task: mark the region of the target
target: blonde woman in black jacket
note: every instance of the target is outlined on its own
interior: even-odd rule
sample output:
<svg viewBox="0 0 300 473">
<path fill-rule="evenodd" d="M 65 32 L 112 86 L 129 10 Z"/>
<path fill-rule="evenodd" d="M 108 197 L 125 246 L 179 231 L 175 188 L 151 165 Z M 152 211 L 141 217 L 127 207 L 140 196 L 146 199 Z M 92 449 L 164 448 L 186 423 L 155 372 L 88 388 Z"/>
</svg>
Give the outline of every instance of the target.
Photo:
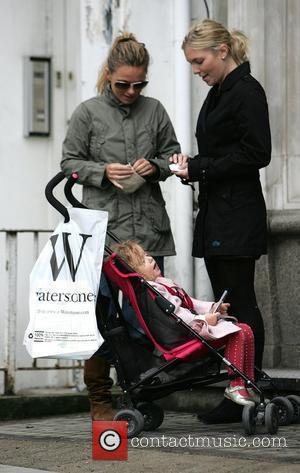
<svg viewBox="0 0 300 473">
<path fill-rule="evenodd" d="M 250 325 L 255 335 L 256 366 L 261 369 L 264 344 L 264 329 L 263 320 L 257 304 L 254 287 L 255 261 L 263 254 L 267 253 L 267 234 L 266 209 L 258 171 L 269 164 L 271 157 L 271 140 L 267 102 L 264 90 L 257 80 L 251 76 L 247 48 L 247 38 L 242 32 L 236 31 L 231 33 L 222 25 L 212 20 L 205 20 L 192 27 L 184 39 L 182 47 L 187 60 L 191 65 L 192 71 L 211 87 L 199 115 L 196 130 L 198 153 L 193 159 L 183 155 L 173 155 L 171 161 L 180 165 L 181 170 L 174 173 L 187 181 L 199 181 L 199 208 L 194 231 L 193 256 L 204 258 L 216 300 L 226 287 L 229 292 L 228 298 L 232 314 L 238 314 L 241 321 Z M 205 420 L 213 422 L 221 417 L 225 420 L 232 421 L 236 414 L 224 415 L 223 406 Z"/>
</svg>

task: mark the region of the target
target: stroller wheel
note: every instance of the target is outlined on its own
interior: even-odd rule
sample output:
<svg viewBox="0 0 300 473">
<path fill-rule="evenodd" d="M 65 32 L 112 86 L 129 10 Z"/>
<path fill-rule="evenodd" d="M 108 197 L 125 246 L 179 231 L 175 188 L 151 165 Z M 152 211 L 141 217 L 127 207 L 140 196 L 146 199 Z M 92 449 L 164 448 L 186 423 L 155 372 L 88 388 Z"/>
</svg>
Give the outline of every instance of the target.
<svg viewBox="0 0 300 473">
<path fill-rule="evenodd" d="M 294 410 L 293 416 L 291 421 L 292 423 L 296 423 L 300 421 L 300 396 L 296 395 L 289 395 L 285 397 L 291 402 Z"/>
<path fill-rule="evenodd" d="M 249 435 L 253 435 L 255 433 L 256 427 L 256 416 L 255 418 L 256 411 L 256 407 L 254 404 L 252 405 L 249 404 L 244 406 L 242 414 L 242 422 L 244 429 L 245 434 Z"/>
<path fill-rule="evenodd" d="M 127 421 L 128 425 L 128 430 L 127 437 L 130 438 L 134 437 L 140 434 L 144 427 L 144 419 L 142 414 L 136 409 L 121 409 L 114 417 L 114 421 Z"/>
<path fill-rule="evenodd" d="M 291 401 L 286 398 L 282 396 L 277 396 L 271 400 L 272 403 L 276 405 L 278 413 L 278 421 L 279 425 L 281 425 L 285 426 L 290 424 L 292 420 L 294 413 L 294 409 L 292 404 Z"/>
<path fill-rule="evenodd" d="M 270 434 L 274 434 L 277 432 L 278 428 L 279 420 L 278 413 L 278 409 L 276 405 L 272 402 L 271 402 L 266 405 L 265 410 L 265 425 L 268 433 Z"/>
<path fill-rule="evenodd" d="M 162 408 L 156 404 L 155 403 L 147 402 L 141 402 L 137 404 L 137 409 L 141 412 L 144 417 L 144 429 L 145 431 L 149 431 L 157 429 L 162 423 L 164 419 L 164 412 Z"/>
</svg>

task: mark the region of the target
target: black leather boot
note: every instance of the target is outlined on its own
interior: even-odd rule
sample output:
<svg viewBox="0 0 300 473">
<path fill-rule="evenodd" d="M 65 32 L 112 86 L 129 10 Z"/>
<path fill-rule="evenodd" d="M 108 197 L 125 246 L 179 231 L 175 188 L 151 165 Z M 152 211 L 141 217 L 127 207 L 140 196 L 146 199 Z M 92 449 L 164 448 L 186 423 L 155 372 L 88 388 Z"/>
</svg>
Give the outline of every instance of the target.
<svg viewBox="0 0 300 473">
<path fill-rule="evenodd" d="M 206 414 L 198 414 L 197 418 L 206 424 L 213 424 L 230 423 L 239 422 L 242 420 L 242 416 L 243 406 L 235 403 L 228 399 L 224 398 L 219 405 L 218 405 L 211 411 Z"/>
</svg>

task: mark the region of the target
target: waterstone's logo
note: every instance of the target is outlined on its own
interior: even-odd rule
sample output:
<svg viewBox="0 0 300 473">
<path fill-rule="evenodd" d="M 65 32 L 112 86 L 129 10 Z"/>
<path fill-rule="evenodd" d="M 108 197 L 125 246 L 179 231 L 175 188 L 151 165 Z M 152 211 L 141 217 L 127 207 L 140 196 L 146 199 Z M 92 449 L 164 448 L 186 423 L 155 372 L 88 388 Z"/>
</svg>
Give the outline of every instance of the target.
<svg viewBox="0 0 300 473">
<path fill-rule="evenodd" d="M 51 235 L 50 240 L 52 245 L 53 251 L 50 261 L 50 265 L 51 267 L 53 280 L 56 281 L 62 268 L 67 260 L 68 265 L 73 282 L 75 282 L 75 278 L 82 258 L 82 255 L 87 239 L 92 237 L 92 235 L 79 234 L 82 239 L 82 242 L 78 259 L 77 263 L 75 266 L 73 255 L 70 246 L 69 241 L 69 237 L 72 233 L 62 232 L 63 247 L 65 255 L 59 266 L 58 265 L 56 253 L 55 248 L 59 235 Z"/>
<path fill-rule="evenodd" d="M 36 291 L 37 300 L 40 302 L 58 302 L 65 303 L 70 302 L 77 303 L 94 302 L 96 298 L 95 294 L 91 292 L 86 293 L 84 292 L 58 292 L 44 291 Z"/>
<path fill-rule="evenodd" d="M 60 235 L 56 234 L 51 236 L 50 239 L 53 251 L 50 260 L 50 264 L 53 281 L 57 281 L 58 277 L 66 263 L 68 267 L 72 281 L 75 282 L 76 277 L 82 258 L 83 253 L 87 240 L 93 236 L 91 235 L 83 234 L 79 234 L 82 240 L 77 261 L 75 263 L 69 240 L 71 233 L 66 232 L 62 232 L 61 236 L 64 255 L 60 263 L 58 263 L 56 251 L 58 239 Z M 96 295 L 92 292 L 84 291 L 65 291 L 55 290 L 51 291 L 48 287 L 46 291 L 41 288 L 35 292 L 38 302 L 73 303 L 94 303 L 96 299 Z M 69 289 L 73 289 L 69 285 Z"/>
</svg>

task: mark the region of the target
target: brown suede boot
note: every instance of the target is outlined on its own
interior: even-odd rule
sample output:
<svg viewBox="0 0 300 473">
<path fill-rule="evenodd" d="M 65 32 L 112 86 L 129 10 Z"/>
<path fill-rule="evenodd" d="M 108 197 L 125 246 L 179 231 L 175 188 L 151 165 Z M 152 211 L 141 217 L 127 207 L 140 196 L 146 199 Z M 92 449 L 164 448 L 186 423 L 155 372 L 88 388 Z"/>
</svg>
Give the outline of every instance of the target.
<svg viewBox="0 0 300 473">
<path fill-rule="evenodd" d="M 84 368 L 84 381 L 86 385 L 91 408 L 91 416 L 93 420 L 113 420 L 115 413 L 112 407 L 112 398 L 110 389 L 113 383 L 112 379 L 109 377 L 110 367 L 110 363 L 103 358 L 97 357 L 93 357 L 85 361 Z"/>
</svg>

